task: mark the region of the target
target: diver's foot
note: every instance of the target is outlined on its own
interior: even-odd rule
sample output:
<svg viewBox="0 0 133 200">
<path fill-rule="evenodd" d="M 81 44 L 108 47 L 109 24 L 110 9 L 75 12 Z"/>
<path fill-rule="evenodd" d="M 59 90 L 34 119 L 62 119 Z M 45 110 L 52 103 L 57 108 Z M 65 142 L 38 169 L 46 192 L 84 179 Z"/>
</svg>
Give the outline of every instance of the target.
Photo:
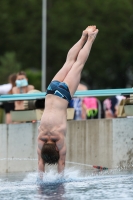
<svg viewBox="0 0 133 200">
<path fill-rule="evenodd" d="M 87 32 L 88 26 L 82 33 L 82 38 L 86 39 L 87 41 L 88 35 L 88 30 Z"/>
<path fill-rule="evenodd" d="M 88 35 L 88 39 L 92 40 L 93 41 L 94 41 L 97 35 L 99 30 L 97 29 L 95 25 L 91 25 L 93 26 L 88 26 L 86 30 Z"/>
</svg>

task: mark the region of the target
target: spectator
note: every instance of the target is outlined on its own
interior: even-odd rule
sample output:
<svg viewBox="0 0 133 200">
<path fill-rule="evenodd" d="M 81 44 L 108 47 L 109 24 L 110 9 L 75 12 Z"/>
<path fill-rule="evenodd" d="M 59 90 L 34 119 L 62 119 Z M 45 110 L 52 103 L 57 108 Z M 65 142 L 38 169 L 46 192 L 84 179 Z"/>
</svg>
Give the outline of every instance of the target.
<svg viewBox="0 0 133 200">
<path fill-rule="evenodd" d="M 5 84 L 6 88 L 5 86 L 5 92 L 3 89 L 3 94 L 8 94 L 6 93 L 11 94 L 13 94 L 13 90 L 12 92 L 14 85 L 15 87 L 16 76 L 15 72 L 14 74 L 11 74 L 8 78 L 9 84 Z M 4 102 L 3 105 L 4 111 L 5 109 L 6 117 L 6 124 L 8 124 L 12 123 L 10 112 L 10 111 L 14 110 L 15 106 L 14 107 L 14 102 Z"/>
<path fill-rule="evenodd" d="M 75 120 L 80 120 L 84 119 L 83 111 L 82 106 L 82 98 L 79 98 L 77 97 L 72 99 L 73 103 L 73 106 L 75 110 L 74 117 Z M 87 90 L 87 86 L 83 84 L 79 83 L 77 90 L 78 91 Z"/>
<path fill-rule="evenodd" d="M 84 98 L 83 99 L 82 104 L 83 110 L 82 114 L 84 114 L 84 117 L 82 118 L 91 119 L 97 119 L 98 117 L 98 100 L 94 97 L 86 97 Z"/>
<path fill-rule="evenodd" d="M 81 83 L 79 83 L 77 90 L 80 91 L 84 90 L 88 90 L 88 88 L 85 84 Z"/>
<path fill-rule="evenodd" d="M 117 116 L 117 111 L 119 104 L 122 99 L 126 99 L 125 98 L 124 96 L 115 96 L 108 98 L 104 100 L 103 104 L 104 114 L 105 118 L 116 118 Z"/>
<path fill-rule="evenodd" d="M 78 97 L 72 99 L 73 103 L 74 113 L 74 120 L 82 120 L 82 99 L 80 98 L 76 98 Z"/>
<path fill-rule="evenodd" d="M 13 94 L 18 94 L 27 93 L 32 90 L 34 90 L 34 86 L 32 85 L 28 85 L 28 80 L 26 75 L 25 72 L 21 71 L 22 72 L 17 73 L 16 81 L 16 85 L 13 89 Z M 24 110 L 24 101 L 15 101 L 15 110 Z"/>
<path fill-rule="evenodd" d="M 75 109 L 75 114 L 74 119 L 78 120 L 85 119 L 97 119 L 98 117 L 98 99 L 94 97 L 85 97 L 81 98 L 76 98 L 72 99 L 74 100 L 73 104 Z M 78 91 L 87 90 L 88 90 L 88 87 L 85 85 L 80 83 L 77 89 Z"/>
</svg>

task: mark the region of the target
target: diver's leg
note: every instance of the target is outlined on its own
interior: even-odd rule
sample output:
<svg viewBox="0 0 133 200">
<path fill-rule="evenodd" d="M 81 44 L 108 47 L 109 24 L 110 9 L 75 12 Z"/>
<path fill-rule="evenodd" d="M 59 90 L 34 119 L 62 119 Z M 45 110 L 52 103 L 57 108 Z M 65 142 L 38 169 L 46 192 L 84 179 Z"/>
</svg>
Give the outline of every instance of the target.
<svg viewBox="0 0 133 200">
<path fill-rule="evenodd" d="M 80 51 L 77 58 L 76 62 L 74 63 L 71 69 L 64 80 L 64 82 L 68 85 L 71 95 L 72 95 L 72 97 L 75 92 L 77 88 L 80 81 L 81 75 L 82 70 L 88 57 L 89 56 L 92 45 L 97 35 L 98 31 L 98 29 L 96 29 L 96 26 L 90 26 L 87 28 L 88 38 L 84 46 Z"/>
<path fill-rule="evenodd" d="M 71 69 L 71 68 L 75 62 L 79 53 L 79 52 L 82 48 L 87 39 L 88 35 L 87 30 L 88 26 L 83 32 L 81 37 L 79 41 L 70 49 L 67 55 L 66 61 L 62 68 L 60 69 L 54 77 L 53 80 L 57 80 L 58 81 L 63 82 L 68 73 Z"/>
</svg>

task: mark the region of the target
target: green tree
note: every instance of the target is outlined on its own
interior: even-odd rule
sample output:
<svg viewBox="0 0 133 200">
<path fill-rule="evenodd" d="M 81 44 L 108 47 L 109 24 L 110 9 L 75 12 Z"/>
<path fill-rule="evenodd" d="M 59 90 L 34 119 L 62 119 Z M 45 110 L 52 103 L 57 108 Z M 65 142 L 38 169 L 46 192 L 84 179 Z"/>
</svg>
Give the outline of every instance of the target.
<svg viewBox="0 0 133 200">
<path fill-rule="evenodd" d="M 28 82 L 30 85 L 34 85 L 35 89 L 42 91 L 41 90 L 41 71 L 32 70 L 28 69 L 29 70 L 25 70 L 25 72 L 28 78 Z"/>
<path fill-rule="evenodd" d="M 93 88 L 123 88 L 132 83 L 133 69 L 133 43 L 132 39 L 133 33 L 133 0 L 101 0 L 103 1 L 95 0 L 76 0 L 78 1 L 71 0 L 67 1 L 57 0 L 48 0 L 47 15 L 47 86 L 54 75 L 61 67 L 65 61 L 67 52 L 71 47 L 80 37 L 82 31 L 86 26 L 96 24 L 99 29 L 99 33 L 93 47 L 89 58 L 82 73 L 82 79 Z M 7 52 L 16 52 L 16 59 L 21 65 L 21 69 L 25 70 L 30 68 L 34 68 L 40 70 L 41 68 L 41 52 L 42 30 L 42 0 L 25 0 L 21 1 L 15 0 L 1 0 L 0 11 L 0 38 L 1 36 L 0 45 L 0 55 L 3 56 Z"/>
<path fill-rule="evenodd" d="M 99 33 L 96 40 L 94 44 L 89 58 L 86 64 L 84 69 L 82 78 L 93 88 L 122 88 L 126 87 L 129 81 L 129 76 L 128 71 L 132 72 L 133 58 L 132 60 L 133 48 L 133 41 L 131 40 L 133 33 L 133 4 L 132 0 L 118 0 L 114 2 L 114 0 L 101 0 L 103 1 L 95 0 L 88 0 L 80 1 L 82 0 L 75 1 L 71 0 L 62 2 L 61 0 L 55 1 L 49 1 L 48 14 L 48 78 L 52 79 L 51 78 L 54 73 L 62 66 L 65 60 L 66 54 L 70 47 L 80 38 L 81 32 L 87 25 L 96 24 L 99 29 Z"/>
<path fill-rule="evenodd" d="M 16 54 L 18 61 L 22 64 L 22 68 L 24 69 L 29 68 L 40 68 L 41 60 L 41 26 L 42 16 L 41 18 L 42 12 L 42 1 L 40 0 L 24 0 L 20 1 L 16 0 L 12 1 L 13 0 L 1 0 L 0 11 L 0 38 L 1 36 L 0 45 L 0 55 L 3 55 L 6 51 L 10 52 L 11 51 L 16 52 Z"/>
<path fill-rule="evenodd" d="M 21 67 L 20 63 L 16 60 L 16 54 L 13 52 L 6 52 L 3 57 L 2 55 L 0 58 L 0 84 L 3 84 L 8 82 L 8 76 L 13 73 L 18 73 L 16 72 L 20 71 Z"/>
</svg>

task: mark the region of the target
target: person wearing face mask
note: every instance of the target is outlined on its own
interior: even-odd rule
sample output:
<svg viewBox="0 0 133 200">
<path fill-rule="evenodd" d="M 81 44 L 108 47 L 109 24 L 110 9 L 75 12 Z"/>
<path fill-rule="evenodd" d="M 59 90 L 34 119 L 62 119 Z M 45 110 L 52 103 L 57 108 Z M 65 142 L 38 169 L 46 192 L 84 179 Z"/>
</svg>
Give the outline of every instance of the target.
<svg viewBox="0 0 133 200">
<path fill-rule="evenodd" d="M 16 85 L 13 89 L 13 94 L 17 94 L 28 93 L 29 91 L 34 90 L 34 86 L 33 85 L 29 85 L 28 82 L 27 76 L 26 76 L 25 72 L 21 71 L 22 72 L 17 73 L 16 82 L 15 81 Z M 24 101 L 15 101 L 15 110 L 24 110 Z"/>
</svg>

